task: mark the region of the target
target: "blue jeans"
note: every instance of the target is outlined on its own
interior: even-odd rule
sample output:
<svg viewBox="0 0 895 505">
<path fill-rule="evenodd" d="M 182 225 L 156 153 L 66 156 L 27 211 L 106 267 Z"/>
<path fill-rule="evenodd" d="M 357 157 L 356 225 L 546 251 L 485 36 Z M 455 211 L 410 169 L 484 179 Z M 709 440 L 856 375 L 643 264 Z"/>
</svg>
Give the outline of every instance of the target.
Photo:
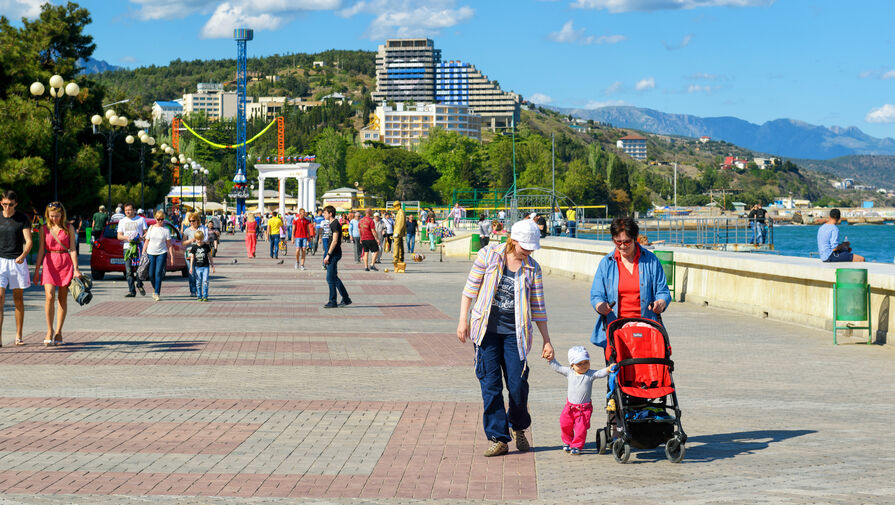
<svg viewBox="0 0 895 505">
<path fill-rule="evenodd" d="M 749 243 L 751 244 L 755 244 L 756 242 L 755 238 L 756 236 L 756 223 L 751 221 L 750 226 L 750 232 Z"/>
<path fill-rule="evenodd" d="M 320 242 L 321 240 L 323 251 L 323 257 L 325 258 L 328 253 L 330 239 L 328 238 L 321 237 Z"/>
<path fill-rule="evenodd" d="M 412 254 L 414 253 L 415 241 L 415 235 L 413 234 L 408 234 L 406 238 L 407 248 L 408 253 Z"/>
<path fill-rule="evenodd" d="M 337 255 L 329 257 L 329 262 L 326 266 L 327 271 L 326 276 L 326 280 L 329 286 L 329 304 L 337 304 L 337 291 L 342 297 L 342 301 L 351 300 L 344 285 L 338 276 L 337 265 L 341 258 L 341 254 L 337 254 Z"/>
<path fill-rule="evenodd" d="M 531 419 L 527 406 L 529 390 L 528 378 L 529 370 L 519 358 L 515 334 L 503 335 L 488 332 L 477 349 L 475 372 L 480 382 L 484 406 L 483 421 L 485 434 L 489 440 L 507 442 L 511 440 L 509 430 L 525 430 L 531 425 Z M 509 409 L 505 409 L 503 395 L 504 379 L 509 397 Z"/>
<path fill-rule="evenodd" d="M 198 291 L 198 298 L 208 298 L 209 270 L 208 266 L 203 267 L 194 267 L 194 270 L 197 281 Z"/>
<path fill-rule="evenodd" d="M 274 258 L 278 257 L 279 251 L 280 234 L 272 234 L 269 236 L 270 246 L 270 257 Z"/>
<path fill-rule="evenodd" d="M 576 222 L 571 220 L 567 222 L 567 232 L 569 236 L 569 237 L 574 238 L 577 236 L 576 231 Z"/>
<path fill-rule="evenodd" d="M 163 253 L 158 255 L 149 255 L 150 263 L 149 271 L 150 279 L 152 282 L 155 294 L 159 295 L 163 279 L 165 275 L 165 268 L 167 256 L 167 253 Z"/>
<path fill-rule="evenodd" d="M 190 273 L 188 278 L 189 282 L 190 295 L 196 297 L 198 289 L 197 284 L 197 279 L 196 270 L 194 269 Z M 187 266 L 190 264 L 188 255 L 185 257 Z"/>
</svg>

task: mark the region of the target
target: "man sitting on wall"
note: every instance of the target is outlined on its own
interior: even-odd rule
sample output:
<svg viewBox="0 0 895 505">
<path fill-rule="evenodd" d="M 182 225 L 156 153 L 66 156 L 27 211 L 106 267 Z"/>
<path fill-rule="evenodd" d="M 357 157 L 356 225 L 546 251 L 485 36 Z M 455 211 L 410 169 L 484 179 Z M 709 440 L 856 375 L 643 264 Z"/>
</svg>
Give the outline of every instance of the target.
<svg viewBox="0 0 895 505">
<path fill-rule="evenodd" d="M 819 228 L 817 236 L 819 255 L 822 261 L 827 262 L 864 262 L 865 258 L 859 255 L 853 254 L 849 241 L 839 243 L 839 231 L 837 226 L 841 220 L 841 214 L 839 209 L 831 209 L 827 221 Z"/>
</svg>

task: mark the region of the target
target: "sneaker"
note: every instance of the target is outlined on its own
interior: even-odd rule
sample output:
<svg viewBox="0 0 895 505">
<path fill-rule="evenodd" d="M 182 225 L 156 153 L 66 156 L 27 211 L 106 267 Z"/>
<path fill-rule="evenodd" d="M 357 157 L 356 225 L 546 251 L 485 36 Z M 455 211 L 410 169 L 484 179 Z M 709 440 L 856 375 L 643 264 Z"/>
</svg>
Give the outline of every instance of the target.
<svg viewBox="0 0 895 505">
<path fill-rule="evenodd" d="M 508 451 L 508 446 L 506 442 L 499 441 L 495 441 L 484 453 L 484 457 L 491 457 L 506 454 Z"/>
<path fill-rule="evenodd" d="M 141 285 L 142 286 L 138 286 L 137 288 L 141 295 L 141 296 L 145 296 L 146 294 L 144 287 Z"/>
<path fill-rule="evenodd" d="M 324 305 L 323 308 L 337 308 L 339 305 L 330 302 Z"/>
<path fill-rule="evenodd" d="M 365 268 L 364 270 L 368 272 L 370 271 L 370 268 L 369 267 L 365 267 Z"/>
<path fill-rule="evenodd" d="M 154 293 L 153 293 L 152 297 L 155 302 L 160 301 L 160 296 L 158 294 Z"/>
<path fill-rule="evenodd" d="M 570 455 L 580 455 L 580 449 L 578 448 L 570 448 Z"/>
<path fill-rule="evenodd" d="M 198 297 L 197 296 L 196 301 L 201 302 L 204 300 L 200 297 Z"/>
<path fill-rule="evenodd" d="M 307 269 L 302 265 L 300 265 L 299 268 L 300 271 L 303 271 Z"/>
<path fill-rule="evenodd" d="M 296 262 L 294 265 L 294 269 L 299 269 L 299 264 Z"/>
<path fill-rule="evenodd" d="M 378 271 L 378 269 L 375 265 L 371 265 L 369 270 Z"/>
<path fill-rule="evenodd" d="M 327 268 L 326 264 L 325 266 L 324 264 L 322 267 L 323 270 L 326 270 Z"/>
<path fill-rule="evenodd" d="M 135 295 L 137 294 L 132 292 L 125 295 L 123 296 L 127 298 L 133 297 L 137 296 Z"/>
<path fill-rule="evenodd" d="M 203 303 L 204 302 L 208 302 L 209 301 L 207 297 L 206 297 L 202 298 Z"/>
<path fill-rule="evenodd" d="M 340 308 L 341 307 L 344 307 L 352 304 L 352 300 L 350 299 L 343 299 L 341 303 L 339 303 Z"/>
<path fill-rule="evenodd" d="M 530 450 L 530 445 L 525 435 L 524 430 L 512 430 L 513 437 L 515 440 L 515 444 L 518 451 L 522 452 L 526 452 Z"/>
<path fill-rule="evenodd" d="M 562 446 L 562 450 L 566 452 L 569 452 L 571 448 L 570 447 L 570 446 L 565 444 Z"/>
</svg>

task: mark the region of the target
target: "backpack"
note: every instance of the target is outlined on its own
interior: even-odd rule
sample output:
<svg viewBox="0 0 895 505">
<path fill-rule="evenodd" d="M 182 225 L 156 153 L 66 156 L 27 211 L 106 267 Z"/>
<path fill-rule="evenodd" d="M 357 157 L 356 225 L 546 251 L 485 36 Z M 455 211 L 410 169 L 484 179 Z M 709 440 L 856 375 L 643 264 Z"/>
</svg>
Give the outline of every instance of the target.
<svg viewBox="0 0 895 505">
<path fill-rule="evenodd" d="M 85 275 L 80 278 L 74 277 L 69 287 L 72 296 L 76 303 L 82 306 L 90 303 L 93 297 L 91 292 L 92 286 L 92 281 L 91 277 Z"/>
</svg>

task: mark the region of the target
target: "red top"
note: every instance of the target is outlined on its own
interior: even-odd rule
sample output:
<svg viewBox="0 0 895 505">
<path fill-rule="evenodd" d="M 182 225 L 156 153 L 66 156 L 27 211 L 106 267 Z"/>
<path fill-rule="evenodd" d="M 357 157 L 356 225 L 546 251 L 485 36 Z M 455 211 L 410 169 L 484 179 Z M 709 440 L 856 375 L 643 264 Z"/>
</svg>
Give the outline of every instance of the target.
<svg viewBox="0 0 895 505">
<path fill-rule="evenodd" d="M 375 240 L 375 224 L 373 219 L 367 216 L 365 216 L 360 220 L 358 225 L 360 234 L 360 238 L 362 241 L 367 240 Z"/>
<path fill-rule="evenodd" d="M 246 233 L 249 234 L 256 234 L 257 230 L 257 225 L 255 221 L 253 220 L 248 220 L 246 224 Z"/>
<path fill-rule="evenodd" d="M 635 242 L 632 246 L 636 247 L 636 251 L 633 263 L 633 271 L 629 272 L 622 263 L 620 253 L 616 249 L 615 257 L 618 267 L 619 274 L 618 291 L 618 296 L 619 300 L 617 313 L 619 318 L 634 317 L 641 317 L 640 285 L 639 274 L 639 263 L 640 249 Z"/>
<path fill-rule="evenodd" d="M 293 227 L 293 238 L 308 238 L 308 228 L 307 224 L 308 222 L 305 218 L 301 217 L 297 217 L 294 222 Z"/>
</svg>

